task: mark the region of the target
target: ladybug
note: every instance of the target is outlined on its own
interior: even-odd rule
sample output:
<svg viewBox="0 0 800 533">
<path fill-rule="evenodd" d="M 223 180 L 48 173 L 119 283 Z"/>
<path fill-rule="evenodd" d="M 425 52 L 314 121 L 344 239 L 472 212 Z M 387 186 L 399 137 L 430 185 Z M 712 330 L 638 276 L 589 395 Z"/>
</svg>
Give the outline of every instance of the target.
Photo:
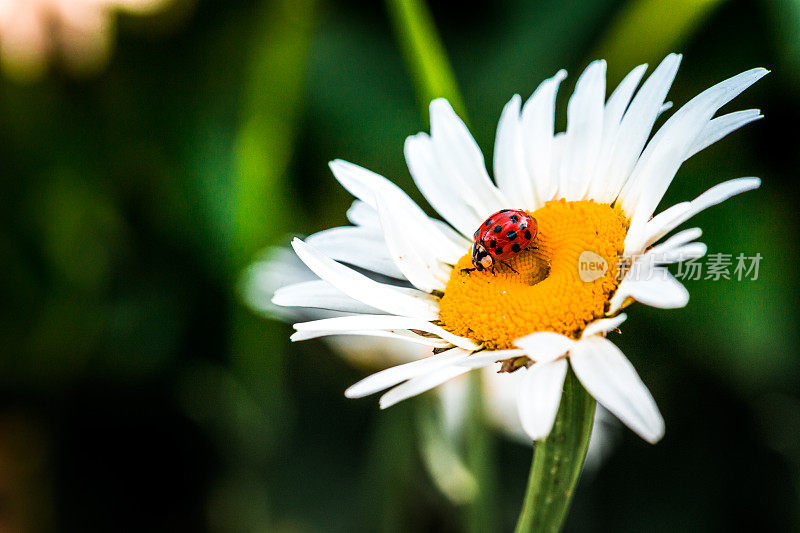
<svg viewBox="0 0 800 533">
<path fill-rule="evenodd" d="M 475 268 L 462 269 L 467 272 L 474 270 L 482 271 L 488 268 L 494 270 L 495 262 L 498 261 L 511 268 L 506 261 L 529 247 L 537 236 L 538 226 L 536 220 L 523 210 L 517 209 L 504 209 L 493 214 L 483 222 L 474 234 L 474 243 L 472 247 L 472 262 Z"/>
</svg>

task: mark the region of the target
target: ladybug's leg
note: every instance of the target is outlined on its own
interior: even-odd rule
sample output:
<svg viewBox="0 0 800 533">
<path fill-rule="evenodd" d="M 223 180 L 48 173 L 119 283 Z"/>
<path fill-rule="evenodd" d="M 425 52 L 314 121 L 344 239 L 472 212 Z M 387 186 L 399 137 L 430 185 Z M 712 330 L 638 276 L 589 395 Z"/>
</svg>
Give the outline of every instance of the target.
<svg viewBox="0 0 800 533">
<path fill-rule="evenodd" d="M 515 273 L 519 274 L 519 272 L 514 269 L 509 263 L 505 261 L 501 261 L 503 265 L 510 269 Z"/>
<path fill-rule="evenodd" d="M 468 274 L 473 271 L 478 270 L 475 268 L 464 268 L 460 270 L 462 273 L 466 273 Z"/>
</svg>

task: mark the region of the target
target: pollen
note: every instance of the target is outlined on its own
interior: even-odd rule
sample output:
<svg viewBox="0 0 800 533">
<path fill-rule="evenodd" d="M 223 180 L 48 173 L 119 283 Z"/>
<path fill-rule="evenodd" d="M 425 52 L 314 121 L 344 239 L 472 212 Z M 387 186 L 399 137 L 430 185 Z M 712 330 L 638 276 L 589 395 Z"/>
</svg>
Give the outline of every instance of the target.
<svg viewBox="0 0 800 533">
<path fill-rule="evenodd" d="M 470 254 L 466 254 L 455 266 L 440 302 L 440 324 L 448 331 L 470 339 L 490 349 L 512 349 L 514 340 L 534 332 L 551 331 L 577 338 L 588 323 L 604 316 L 610 298 L 618 285 L 618 264 L 630 222 L 619 208 L 590 201 L 574 201 L 556 200 L 529 214 L 538 222 L 538 235 L 530 246 L 507 261 L 506 265 L 496 262 L 494 271 L 464 271 L 472 266 Z"/>
</svg>

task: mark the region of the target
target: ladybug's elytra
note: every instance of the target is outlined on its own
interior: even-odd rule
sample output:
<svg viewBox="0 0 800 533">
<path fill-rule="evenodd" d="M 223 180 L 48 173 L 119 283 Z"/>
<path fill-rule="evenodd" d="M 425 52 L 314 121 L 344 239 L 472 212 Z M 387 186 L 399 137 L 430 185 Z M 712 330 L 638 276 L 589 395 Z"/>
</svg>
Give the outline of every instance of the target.
<svg viewBox="0 0 800 533">
<path fill-rule="evenodd" d="M 495 260 L 503 263 L 528 247 L 536 237 L 538 229 L 537 221 L 523 210 L 515 209 L 504 209 L 493 214 L 484 221 L 474 234 L 474 243 L 472 249 L 472 261 L 475 269 L 463 269 L 467 271 L 475 270 L 482 271 L 488 268 L 494 269 Z"/>
</svg>

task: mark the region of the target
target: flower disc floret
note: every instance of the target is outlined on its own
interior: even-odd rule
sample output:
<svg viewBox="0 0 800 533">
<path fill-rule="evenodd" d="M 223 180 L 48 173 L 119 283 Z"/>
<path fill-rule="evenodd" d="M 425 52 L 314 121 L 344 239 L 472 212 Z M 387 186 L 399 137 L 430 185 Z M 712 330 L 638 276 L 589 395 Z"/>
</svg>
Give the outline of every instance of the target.
<svg viewBox="0 0 800 533">
<path fill-rule="evenodd" d="M 494 272 L 463 271 L 471 266 L 471 256 L 467 253 L 454 268 L 441 301 L 440 321 L 442 326 L 456 335 L 467 337 L 491 349 L 509 349 L 514 347 L 513 340 L 538 331 L 550 331 L 577 338 L 588 323 L 604 316 L 610 298 L 618 285 L 618 265 L 629 223 L 623 212 L 618 208 L 592 201 L 571 201 L 559 200 L 547 202 L 542 208 L 530 213 L 537 221 L 540 231 L 533 246 L 510 259 L 507 265 L 498 264 Z M 588 257 L 604 260 L 603 270 L 596 279 L 589 281 L 581 273 L 580 261 Z"/>
</svg>

